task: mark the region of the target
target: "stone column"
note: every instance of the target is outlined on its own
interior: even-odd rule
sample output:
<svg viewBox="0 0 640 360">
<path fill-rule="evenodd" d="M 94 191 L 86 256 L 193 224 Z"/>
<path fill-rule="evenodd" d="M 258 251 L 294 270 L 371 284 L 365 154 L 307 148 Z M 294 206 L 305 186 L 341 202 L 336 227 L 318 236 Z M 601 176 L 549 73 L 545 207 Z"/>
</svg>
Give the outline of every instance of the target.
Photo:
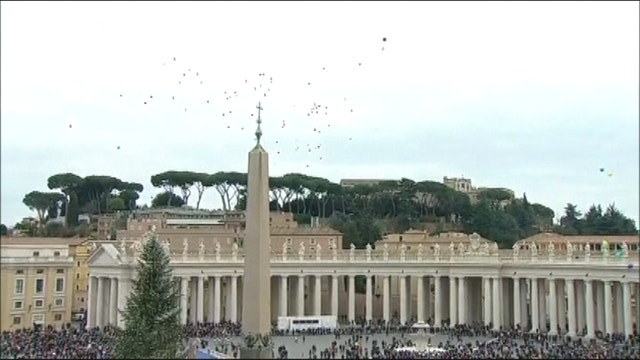
<svg viewBox="0 0 640 360">
<path fill-rule="evenodd" d="M 538 279 L 539 285 L 538 283 L 538 287 L 539 317 L 539 327 L 541 332 L 546 333 L 547 331 L 547 324 L 546 319 L 547 311 L 546 300 L 547 300 L 545 284 L 545 279 Z"/>
<path fill-rule="evenodd" d="M 349 275 L 348 278 L 348 292 L 349 290 L 348 299 L 348 318 L 349 322 L 355 321 L 355 276 L 353 275 Z"/>
<path fill-rule="evenodd" d="M 97 279 L 93 276 L 89 276 L 88 283 L 88 288 L 87 311 L 86 328 L 89 329 L 95 326 L 96 322 L 97 304 Z"/>
<path fill-rule="evenodd" d="M 215 297 L 215 293 L 214 289 L 215 285 L 215 278 L 213 277 L 209 277 L 208 280 L 208 309 L 207 322 L 212 323 L 214 323 L 215 311 L 215 302 L 217 301 Z"/>
<path fill-rule="evenodd" d="M 198 279 L 197 284 L 197 312 L 196 321 L 200 323 L 204 322 L 204 276 L 200 276 L 196 279 Z"/>
<path fill-rule="evenodd" d="M 575 337 L 577 333 L 576 328 L 576 306 L 575 285 L 573 279 L 566 279 L 567 293 L 567 299 L 568 307 L 567 311 L 568 331 L 567 336 Z"/>
<path fill-rule="evenodd" d="M 434 321 L 433 325 L 438 328 L 442 327 L 442 295 L 441 278 L 439 275 L 435 275 L 434 278 Z"/>
<path fill-rule="evenodd" d="M 521 305 L 520 309 L 521 319 L 521 328 L 524 330 L 528 330 L 529 309 L 528 298 L 529 290 L 528 283 L 526 279 L 520 279 L 520 293 Z"/>
<path fill-rule="evenodd" d="M 466 280 L 464 276 L 460 276 L 458 279 L 458 324 L 466 324 L 467 321 L 466 316 L 466 312 L 467 308 L 466 303 L 467 298 L 466 291 Z"/>
<path fill-rule="evenodd" d="M 555 279 L 552 278 L 548 279 L 549 283 L 549 307 L 548 305 L 549 312 L 550 324 L 550 328 L 549 335 L 557 335 L 558 333 L 557 329 L 558 327 L 557 302 L 558 301 L 557 297 L 556 284 Z"/>
<path fill-rule="evenodd" d="M 321 276 L 319 275 L 315 275 L 314 277 L 315 281 L 314 288 L 314 315 L 319 316 L 323 315 L 322 314 L 321 290 Z"/>
<path fill-rule="evenodd" d="M 181 277 L 181 285 L 180 304 L 181 324 L 186 325 L 188 321 L 187 320 L 187 308 L 188 294 L 189 282 L 189 278 L 185 277 Z"/>
<path fill-rule="evenodd" d="M 492 313 L 493 317 L 493 329 L 498 331 L 501 325 L 500 310 L 501 309 L 500 288 L 501 282 L 499 277 L 492 277 L 492 294 L 491 298 L 493 307 Z"/>
<path fill-rule="evenodd" d="M 584 281 L 580 280 L 575 280 L 576 290 L 576 302 L 577 312 L 576 316 L 577 326 L 578 335 L 582 335 L 585 327 L 586 312 L 585 307 L 585 285 Z"/>
<path fill-rule="evenodd" d="M 406 283 L 406 277 L 403 273 L 399 278 L 400 305 L 400 323 L 404 325 L 407 321 L 407 301 L 406 296 L 407 298 Z"/>
<path fill-rule="evenodd" d="M 280 316 L 284 317 L 288 316 L 287 310 L 288 308 L 288 304 L 287 302 L 288 298 L 287 275 L 281 275 L 280 280 L 280 287 L 279 306 L 279 310 Z"/>
<path fill-rule="evenodd" d="M 594 321 L 594 306 L 593 285 L 591 280 L 587 279 L 585 282 L 585 291 L 586 313 L 586 321 L 587 331 L 586 338 L 592 338 L 595 336 Z"/>
<path fill-rule="evenodd" d="M 483 280 L 484 307 L 484 325 L 488 325 L 492 323 L 492 295 L 491 278 L 485 277 Z"/>
<path fill-rule="evenodd" d="M 604 289 L 604 285 L 602 281 L 595 281 L 594 283 L 596 299 L 595 304 L 595 311 L 597 322 L 596 330 L 599 331 L 605 332 L 605 319 L 604 306 L 605 302 Z"/>
<path fill-rule="evenodd" d="M 297 306 L 296 308 L 297 316 L 305 316 L 305 294 L 304 290 L 305 280 L 305 275 L 298 275 L 297 288 L 297 296 L 296 298 L 297 302 Z"/>
<path fill-rule="evenodd" d="M 519 325 L 522 326 L 521 302 L 523 301 L 521 296 L 520 283 L 520 277 L 513 277 L 513 292 L 514 304 L 513 308 L 514 314 L 514 318 L 513 323 L 515 327 Z"/>
<path fill-rule="evenodd" d="M 113 325 L 117 325 L 117 314 L 118 310 L 117 303 L 117 279 L 113 276 L 110 280 L 110 288 L 109 293 L 110 297 L 109 302 L 109 324 Z"/>
<path fill-rule="evenodd" d="M 189 277 L 190 298 L 189 313 L 190 322 L 194 324 L 197 322 L 197 286 L 198 285 L 193 282 L 191 277 Z"/>
<path fill-rule="evenodd" d="M 425 310 L 424 313 L 425 322 L 432 321 L 433 320 L 432 309 L 432 304 L 431 281 L 430 277 L 426 276 L 422 278 L 423 285 L 424 307 Z"/>
<path fill-rule="evenodd" d="M 231 308 L 230 321 L 233 322 L 237 322 L 237 317 L 238 313 L 237 308 L 238 301 L 237 300 L 238 291 L 237 289 L 238 281 L 238 277 L 237 275 L 233 275 L 230 279 L 231 279 Z"/>
<path fill-rule="evenodd" d="M 222 306 L 221 305 L 222 301 L 221 294 L 221 277 L 219 276 L 215 276 L 213 277 L 214 281 L 214 309 L 213 322 L 216 323 L 220 323 L 221 317 L 221 310 Z"/>
<path fill-rule="evenodd" d="M 332 279 L 331 290 L 331 314 L 335 316 L 339 316 L 338 299 L 338 293 L 339 289 L 338 284 L 338 275 L 334 275 L 330 278 Z"/>
<path fill-rule="evenodd" d="M 450 293 L 449 304 L 450 326 L 452 327 L 458 323 L 458 316 L 457 318 L 458 311 L 457 307 L 458 303 L 457 296 L 457 285 L 456 278 L 452 276 L 449 276 L 449 295 Z"/>
<path fill-rule="evenodd" d="M 537 331 L 540 331 L 539 320 L 540 317 L 539 312 L 540 309 L 539 304 L 538 278 L 530 278 L 531 286 L 531 332 L 534 333 Z"/>
<path fill-rule="evenodd" d="M 97 297 L 96 306 L 96 326 L 103 327 L 104 325 L 103 319 L 104 309 L 104 277 L 97 277 L 98 281 L 97 282 L 97 294 L 96 299 Z"/>
<path fill-rule="evenodd" d="M 616 323 L 616 333 L 624 333 L 625 328 L 624 327 L 624 313 L 623 292 L 622 283 L 617 281 L 614 284 L 615 292 L 614 290 L 615 296 L 615 301 Z M 640 307 L 639 310 L 640 312 Z"/>
<path fill-rule="evenodd" d="M 565 287 L 566 285 L 564 280 L 556 280 L 556 287 L 558 298 L 557 302 L 558 304 L 557 309 L 558 307 L 558 324 L 561 330 L 561 334 L 564 334 L 567 328 L 566 323 L 567 319 L 566 318 L 566 294 Z M 560 283 L 557 282 L 560 281 Z"/>
<path fill-rule="evenodd" d="M 419 322 L 423 322 L 425 321 L 424 310 L 424 289 L 423 276 L 418 276 L 417 279 L 417 306 L 416 310 L 417 314 L 417 321 Z"/>
<path fill-rule="evenodd" d="M 117 285 L 117 318 L 116 323 L 120 328 L 124 328 L 124 312 L 126 308 L 126 296 L 129 291 L 129 280 L 123 277 L 119 277 Z"/>
<path fill-rule="evenodd" d="M 383 293 L 383 320 L 388 323 L 390 320 L 390 279 L 388 275 L 384 275 L 383 277 L 382 275 Z"/>
<path fill-rule="evenodd" d="M 623 299 L 623 303 L 624 331 L 625 337 L 629 338 L 628 337 L 633 334 L 633 329 L 632 324 L 633 318 L 631 312 L 631 295 L 630 282 L 624 281 L 622 283 Z"/>
<path fill-rule="evenodd" d="M 371 275 L 367 275 L 366 278 L 366 293 L 365 316 L 365 320 L 370 322 L 373 318 L 372 313 L 373 315 L 373 292 L 372 279 Z"/>
<path fill-rule="evenodd" d="M 611 281 L 604 281 L 604 305 L 605 327 L 605 331 L 604 329 L 605 334 L 613 334 L 615 330 L 614 329 L 614 322 L 612 310 L 613 310 L 612 301 Z"/>
</svg>

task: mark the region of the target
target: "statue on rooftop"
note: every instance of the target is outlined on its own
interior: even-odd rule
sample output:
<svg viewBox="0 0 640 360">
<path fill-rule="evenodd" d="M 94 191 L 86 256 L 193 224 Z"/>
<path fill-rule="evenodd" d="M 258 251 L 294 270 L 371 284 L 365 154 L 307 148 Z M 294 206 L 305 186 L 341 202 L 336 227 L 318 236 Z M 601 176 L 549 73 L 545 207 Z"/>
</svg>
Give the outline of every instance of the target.
<svg viewBox="0 0 640 360">
<path fill-rule="evenodd" d="M 299 245 L 298 250 L 298 254 L 300 258 L 300 259 L 304 258 L 305 252 L 305 246 L 303 242 L 300 242 Z"/>
<path fill-rule="evenodd" d="M 420 257 L 422 257 L 424 251 L 424 247 L 422 243 L 420 243 L 417 248 L 417 255 Z"/>
<path fill-rule="evenodd" d="M 520 246 L 517 242 L 515 243 L 514 243 L 512 247 L 513 253 L 513 255 L 517 257 L 519 254 Z"/>
<path fill-rule="evenodd" d="M 184 238 L 183 241 L 183 250 L 182 254 L 185 255 L 189 254 L 188 253 L 188 242 L 187 238 Z"/>
<path fill-rule="evenodd" d="M 199 246 L 198 253 L 200 257 L 204 256 L 205 252 L 205 246 L 203 242 L 203 239 L 200 239 L 199 242 Z"/>
<path fill-rule="evenodd" d="M 322 251 L 322 248 L 320 244 L 317 244 L 315 250 L 316 260 L 320 260 Z"/>
<path fill-rule="evenodd" d="M 629 255 L 629 248 L 626 242 L 622 242 L 621 246 L 622 248 L 622 253 L 623 257 L 628 257 Z"/>
<path fill-rule="evenodd" d="M 571 242 L 567 242 L 566 248 L 567 250 L 567 256 L 570 258 L 572 258 L 574 250 L 574 247 L 572 243 Z"/>
<path fill-rule="evenodd" d="M 536 242 L 532 242 L 530 246 L 531 257 L 532 256 L 536 256 L 538 255 L 538 251 L 537 246 L 535 243 Z"/>
<path fill-rule="evenodd" d="M 434 246 L 434 255 L 437 257 L 441 256 L 440 255 L 440 247 L 439 243 L 436 243 Z"/>
</svg>

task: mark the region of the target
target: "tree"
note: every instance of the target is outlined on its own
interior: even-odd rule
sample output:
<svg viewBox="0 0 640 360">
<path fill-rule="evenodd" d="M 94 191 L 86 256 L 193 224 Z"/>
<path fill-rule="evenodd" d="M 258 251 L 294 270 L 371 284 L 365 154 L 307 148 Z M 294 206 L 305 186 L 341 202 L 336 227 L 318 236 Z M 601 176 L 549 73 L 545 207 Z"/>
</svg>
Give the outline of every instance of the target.
<svg viewBox="0 0 640 360">
<path fill-rule="evenodd" d="M 174 175 L 177 171 L 169 171 L 161 173 L 151 176 L 150 180 L 153 186 L 162 188 L 166 192 L 173 194 L 174 192 L 174 188 L 179 185 L 176 182 L 176 178 Z M 167 201 L 166 205 L 171 207 L 171 201 L 175 198 L 172 196 L 167 196 Z"/>
<path fill-rule="evenodd" d="M 163 207 L 167 204 L 171 204 L 175 207 L 180 207 L 185 204 L 183 199 L 178 195 L 174 193 L 170 192 L 164 192 L 157 195 L 152 199 L 151 206 L 152 208 Z"/>
<path fill-rule="evenodd" d="M 6 236 L 8 233 L 8 229 L 6 225 L 4 224 L 0 224 L 0 235 L 2 236 Z"/>
<path fill-rule="evenodd" d="M 127 208 L 125 203 L 122 198 L 118 197 L 113 197 L 108 200 L 107 205 L 107 211 L 110 212 L 114 212 L 122 210 L 124 210 Z"/>
<path fill-rule="evenodd" d="M 196 189 L 197 193 L 197 198 L 196 209 L 199 209 L 202 198 L 204 193 L 206 189 L 213 186 L 213 180 L 209 174 L 203 173 L 192 173 L 193 183 Z"/>
<path fill-rule="evenodd" d="M 123 314 L 124 324 L 124 329 L 116 339 L 114 357 L 121 359 L 174 359 L 179 353 L 183 352 L 182 335 L 182 328 L 179 322 L 179 295 L 169 263 L 170 259 L 155 235 L 146 241 L 137 266 L 137 278 L 132 281 L 132 290 L 129 294 Z"/>
<path fill-rule="evenodd" d="M 65 217 L 67 226 L 76 226 L 78 221 L 79 209 L 77 202 L 77 194 L 75 198 L 76 202 L 75 204 L 71 204 L 71 196 L 76 193 L 83 181 L 81 177 L 72 173 L 61 173 L 59 174 L 53 175 L 48 178 L 47 183 L 48 188 L 52 190 L 59 189 L 65 196 L 64 201 Z M 71 205 L 75 207 L 74 209 L 70 209 Z"/>
<path fill-rule="evenodd" d="M 24 196 L 23 203 L 31 210 L 36 212 L 38 216 L 39 224 L 40 229 L 44 226 L 48 213 L 51 208 L 52 203 L 64 200 L 63 199 L 64 195 L 59 193 L 48 192 L 32 191 Z"/>
</svg>

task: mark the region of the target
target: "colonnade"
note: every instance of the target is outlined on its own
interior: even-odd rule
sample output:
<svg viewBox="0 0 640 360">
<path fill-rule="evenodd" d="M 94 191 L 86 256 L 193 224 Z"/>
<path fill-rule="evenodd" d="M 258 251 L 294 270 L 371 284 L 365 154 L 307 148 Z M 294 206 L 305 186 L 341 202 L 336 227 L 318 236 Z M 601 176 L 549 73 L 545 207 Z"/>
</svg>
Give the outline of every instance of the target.
<svg viewBox="0 0 640 360">
<path fill-rule="evenodd" d="M 637 282 L 625 278 L 618 281 L 592 279 L 587 277 L 563 279 L 551 276 L 544 278 L 514 276 L 510 277 L 453 275 L 382 275 L 365 274 L 364 320 L 382 319 L 388 322 L 394 320 L 404 323 L 411 321 L 424 321 L 436 326 L 444 323 L 453 324 L 483 323 L 494 328 L 517 326 L 526 329 L 554 334 L 594 336 L 596 332 L 629 334 L 633 333 L 632 296 L 635 291 L 636 302 L 640 292 Z M 311 275 L 302 273 L 295 275 L 271 275 L 271 299 L 272 319 L 282 316 L 327 315 L 345 316 L 348 321 L 356 321 L 356 275 Z M 236 321 L 241 320 L 242 275 L 230 275 L 176 277 L 176 286 L 180 293 L 181 323 Z M 89 288 L 88 326 L 102 326 L 108 324 L 122 325 L 121 311 L 125 308 L 126 295 L 129 291 L 130 281 L 122 277 L 103 277 L 91 276 Z M 374 296 L 382 299 L 381 311 L 374 313 Z M 382 286 L 382 293 L 374 295 L 374 283 Z M 392 296 L 397 299 L 398 308 L 392 308 Z M 340 286 L 342 277 L 346 278 L 346 290 Z"/>
</svg>

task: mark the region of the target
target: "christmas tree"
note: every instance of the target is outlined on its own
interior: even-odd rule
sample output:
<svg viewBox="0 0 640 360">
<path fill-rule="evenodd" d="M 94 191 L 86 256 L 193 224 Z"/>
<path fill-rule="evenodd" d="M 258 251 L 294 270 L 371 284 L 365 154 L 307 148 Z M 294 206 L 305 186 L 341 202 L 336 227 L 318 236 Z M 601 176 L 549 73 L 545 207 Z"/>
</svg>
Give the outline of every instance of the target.
<svg viewBox="0 0 640 360">
<path fill-rule="evenodd" d="M 174 359 L 185 353 L 183 343 L 182 328 L 179 322 L 179 293 L 175 286 L 171 269 L 169 265 L 170 258 L 166 251 L 157 239 L 156 235 L 152 234 L 144 244 L 138 260 L 137 277 L 132 283 L 132 288 L 127 299 L 126 306 L 123 315 L 124 329 L 117 339 L 114 354 L 116 358 L 125 359 Z"/>
</svg>

